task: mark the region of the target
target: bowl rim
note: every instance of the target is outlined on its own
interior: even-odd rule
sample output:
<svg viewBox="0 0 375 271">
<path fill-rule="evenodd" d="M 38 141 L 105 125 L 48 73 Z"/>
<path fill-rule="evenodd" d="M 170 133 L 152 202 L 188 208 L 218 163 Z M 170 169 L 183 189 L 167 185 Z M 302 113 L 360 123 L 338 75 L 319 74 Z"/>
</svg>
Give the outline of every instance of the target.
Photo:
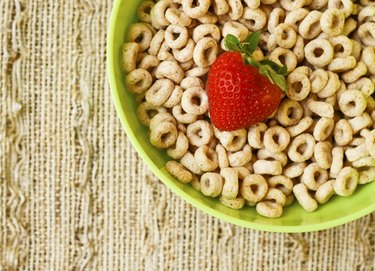
<svg viewBox="0 0 375 271">
<path fill-rule="evenodd" d="M 112 99 L 116 109 L 117 114 L 128 137 L 133 146 L 144 161 L 151 170 L 167 187 L 184 200 L 196 208 L 223 221 L 243 227 L 258 230 L 270 232 L 289 233 L 298 233 L 318 231 L 336 227 L 358 219 L 375 211 L 375 205 L 371 205 L 361 210 L 354 213 L 331 221 L 308 225 L 287 226 L 258 224 L 258 223 L 250 221 L 246 221 L 219 211 L 204 204 L 195 199 L 193 196 L 179 188 L 175 183 L 164 178 L 164 174 L 155 164 L 142 147 L 132 129 L 131 128 L 127 118 L 122 109 L 121 103 L 116 84 L 114 58 L 113 51 L 116 19 L 118 14 L 120 11 L 120 5 L 123 0 L 115 0 L 113 6 L 108 26 L 107 45 L 107 70 L 109 83 Z"/>
</svg>

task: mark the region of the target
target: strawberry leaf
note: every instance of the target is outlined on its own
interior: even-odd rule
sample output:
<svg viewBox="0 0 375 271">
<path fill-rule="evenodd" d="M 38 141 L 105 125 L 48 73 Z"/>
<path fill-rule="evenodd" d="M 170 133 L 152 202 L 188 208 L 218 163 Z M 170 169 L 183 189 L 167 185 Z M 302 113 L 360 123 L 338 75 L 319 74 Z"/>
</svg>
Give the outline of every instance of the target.
<svg viewBox="0 0 375 271">
<path fill-rule="evenodd" d="M 240 44 L 240 47 L 248 54 L 253 54 L 257 47 L 260 39 L 260 33 L 261 32 L 258 31 L 254 32 L 245 39 L 243 43 Z"/>
<path fill-rule="evenodd" d="M 281 66 L 274 62 L 268 59 L 265 59 L 258 62 L 263 65 L 267 65 L 269 66 L 275 71 L 280 74 L 281 74 L 285 75 L 287 71 L 287 67 L 284 65 L 285 66 Z"/>
<path fill-rule="evenodd" d="M 280 87 L 280 89 L 284 91 L 285 93 L 287 90 L 287 86 L 285 76 L 274 72 L 273 70 L 269 70 L 269 72 L 267 76 L 273 84 L 275 84 Z"/>
<path fill-rule="evenodd" d="M 273 80 L 276 85 L 279 86 L 282 91 L 286 92 L 287 90 L 287 86 L 285 77 L 283 75 L 275 73 L 270 73 Z"/>
<path fill-rule="evenodd" d="M 288 73 L 288 69 L 286 65 L 282 66 L 268 59 L 264 59 L 260 61 L 255 60 L 252 55 L 256 49 L 258 45 L 260 38 L 261 33 L 259 31 L 255 31 L 250 35 L 241 43 L 237 37 L 231 34 L 229 34 L 225 37 L 224 44 L 228 51 L 235 51 L 240 52 L 242 56 L 245 63 L 253 66 L 258 69 L 259 73 L 269 79 L 271 83 L 277 85 L 281 90 L 286 91 L 287 89 L 286 81 L 285 77 Z"/>
<path fill-rule="evenodd" d="M 225 46 L 228 51 L 236 51 L 240 52 L 242 51 L 240 47 L 239 48 L 240 42 L 234 35 L 230 34 L 229 34 L 225 37 L 224 44 Z"/>
<path fill-rule="evenodd" d="M 278 72 L 278 74 L 281 74 L 285 76 L 286 74 L 287 76 L 288 70 L 288 69 L 286 65 L 284 65 Z"/>
<path fill-rule="evenodd" d="M 259 62 L 258 62 L 251 56 L 246 54 L 242 54 L 243 58 L 244 59 L 246 64 L 249 64 L 257 68 L 259 67 Z"/>
</svg>

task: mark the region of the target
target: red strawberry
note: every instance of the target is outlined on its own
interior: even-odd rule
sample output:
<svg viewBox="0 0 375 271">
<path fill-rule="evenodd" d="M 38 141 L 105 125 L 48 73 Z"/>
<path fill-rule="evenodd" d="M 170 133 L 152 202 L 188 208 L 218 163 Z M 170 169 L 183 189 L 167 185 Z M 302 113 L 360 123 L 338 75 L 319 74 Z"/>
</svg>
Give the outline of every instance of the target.
<svg viewBox="0 0 375 271">
<path fill-rule="evenodd" d="M 254 32 L 241 44 L 236 37 L 229 35 L 225 38 L 225 44 L 228 49 L 237 52 L 227 52 L 218 57 L 211 67 L 208 76 L 206 88 L 209 100 L 209 110 L 212 123 L 220 130 L 230 131 L 248 127 L 265 119 L 271 115 L 276 109 L 282 97 L 282 89 L 286 90 L 285 75 L 287 70 L 286 66 L 282 67 L 269 60 L 255 61 L 251 55 L 257 46 L 260 34 L 259 32 Z"/>
</svg>

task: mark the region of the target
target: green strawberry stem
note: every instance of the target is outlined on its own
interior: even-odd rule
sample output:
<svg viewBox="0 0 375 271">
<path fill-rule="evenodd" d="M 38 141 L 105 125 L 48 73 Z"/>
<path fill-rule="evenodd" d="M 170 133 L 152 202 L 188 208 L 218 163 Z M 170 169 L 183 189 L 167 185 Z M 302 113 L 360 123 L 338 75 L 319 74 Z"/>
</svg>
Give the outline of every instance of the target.
<svg viewBox="0 0 375 271">
<path fill-rule="evenodd" d="M 268 59 L 266 59 L 259 61 L 255 60 L 252 55 L 256 49 L 258 45 L 260 38 L 260 32 L 256 31 L 250 35 L 241 43 L 238 38 L 233 35 L 229 34 L 225 37 L 224 44 L 228 51 L 233 51 L 240 52 L 246 64 L 249 64 L 257 68 L 260 74 L 268 78 L 272 84 L 276 84 L 280 89 L 286 92 L 287 88 L 285 76 L 287 75 L 287 65 L 281 66 L 274 62 Z"/>
</svg>

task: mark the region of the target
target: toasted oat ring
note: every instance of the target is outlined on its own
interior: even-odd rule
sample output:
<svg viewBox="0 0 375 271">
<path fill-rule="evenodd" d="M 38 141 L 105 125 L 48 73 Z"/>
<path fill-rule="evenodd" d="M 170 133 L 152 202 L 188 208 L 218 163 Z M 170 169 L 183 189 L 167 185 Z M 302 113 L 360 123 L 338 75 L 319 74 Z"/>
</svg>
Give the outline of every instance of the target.
<svg viewBox="0 0 375 271">
<path fill-rule="evenodd" d="M 328 64 L 328 70 L 332 72 L 339 73 L 353 69 L 356 65 L 357 64 L 356 59 L 352 56 L 348 56 L 346 57 L 337 57 L 332 60 L 331 63 Z"/>
<path fill-rule="evenodd" d="M 230 166 L 234 167 L 238 167 L 243 166 L 249 162 L 251 162 L 250 161 L 252 157 L 252 150 L 250 146 L 248 144 L 244 146 L 242 150 L 232 153 L 231 152 L 228 156 L 228 158 Z"/>
<path fill-rule="evenodd" d="M 243 6 L 240 0 L 228 0 L 229 8 L 228 14 L 230 18 L 234 21 L 239 19 L 243 14 Z"/>
<path fill-rule="evenodd" d="M 180 104 L 176 104 L 178 105 L 173 106 L 172 111 L 173 116 L 175 117 L 178 122 L 185 124 L 189 124 L 195 122 L 197 119 L 197 115 L 186 113 L 182 108 Z"/>
<path fill-rule="evenodd" d="M 192 181 L 193 177 L 192 173 L 187 170 L 184 166 L 179 163 L 175 161 L 170 161 L 166 163 L 166 168 L 168 172 L 178 180 L 183 183 L 188 183 Z"/>
<path fill-rule="evenodd" d="M 331 36 L 337 36 L 341 34 L 343 32 L 345 20 L 345 16 L 344 12 L 338 9 L 334 8 L 329 8 L 323 13 L 321 18 L 320 20 L 320 24 L 323 32 Z"/>
<path fill-rule="evenodd" d="M 254 173 L 257 174 L 277 175 L 280 175 L 282 172 L 282 167 L 280 162 L 278 161 L 258 160 L 253 164 Z"/>
<path fill-rule="evenodd" d="M 313 93 L 317 93 L 323 89 L 327 84 L 329 79 L 329 75 L 328 72 L 322 69 L 317 69 L 313 71 L 309 79 L 310 79 L 311 85 L 311 92 Z"/>
<path fill-rule="evenodd" d="M 145 91 L 151 86 L 152 82 L 152 78 L 151 74 L 147 71 L 143 69 L 135 69 L 130 72 L 130 73 L 126 75 L 125 79 L 125 83 L 129 91 L 133 92 L 134 93 L 141 93 Z"/>
<path fill-rule="evenodd" d="M 310 40 L 316 38 L 321 32 L 320 20 L 323 13 L 317 10 L 311 10 L 307 15 L 301 22 L 298 29 L 299 30 L 299 34 L 305 39 Z"/>
<path fill-rule="evenodd" d="M 224 168 L 229 167 L 229 162 L 227 152 L 225 148 L 220 144 L 217 144 L 215 150 L 217 154 L 218 158 L 218 163 L 220 168 Z"/>
<path fill-rule="evenodd" d="M 273 8 L 269 15 L 270 16 L 266 16 L 266 18 L 267 28 L 268 32 L 272 34 L 277 26 L 282 23 L 284 22 L 284 18 L 286 21 L 285 15 L 285 11 L 284 9 L 279 7 L 274 7 L 276 8 Z M 267 17 L 268 17 L 268 21 L 267 22 Z"/>
<path fill-rule="evenodd" d="M 246 27 L 246 26 L 239 22 L 235 21 L 228 21 L 223 25 L 222 32 L 222 36 L 224 37 L 228 35 L 229 34 L 231 34 L 237 37 L 240 41 L 244 41 L 248 35 L 249 34 L 249 30 Z"/>
<path fill-rule="evenodd" d="M 308 76 L 305 74 L 297 72 L 293 72 L 288 75 L 287 80 L 287 87 L 288 85 L 287 95 L 291 100 L 300 101 L 301 101 L 306 98 L 309 94 L 311 89 L 311 84 Z"/>
<path fill-rule="evenodd" d="M 319 38 L 311 41 L 305 46 L 305 57 L 308 62 L 313 65 L 319 67 L 323 67 L 329 64 L 332 60 L 334 55 L 334 51 L 332 46 L 328 41 L 324 39 Z"/>
<path fill-rule="evenodd" d="M 208 145 L 204 145 L 199 147 L 198 148 L 194 154 L 195 159 L 198 165 L 202 171 L 214 171 L 218 166 L 218 160 L 216 152 L 212 149 L 207 146 Z"/>
<path fill-rule="evenodd" d="M 302 21 L 308 16 L 309 12 L 307 9 L 303 8 L 299 8 L 291 11 L 286 15 L 285 19 L 285 23 L 289 25 L 296 31 L 298 31 L 299 26 Z"/>
<path fill-rule="evenodd" d="M 292 192 L 293 188 L 293 183 L 291 179 L 282 175 L 277 175 L 279 176 L 274 176 L 270 177 L 267 181 L 269 187 L 271 188 L 275 188 L 279 190 L 285 194 L 285 196 L 289 196 Z"/>
<path fill-rule="evenodd" d="M 149 129 L 152 130 L 161 123 L 165 122 L 169 122 L 175 125 L 176 125 L 176 121 L 172 115 L 170 113 L 166 112 L 162 112 L 158 113 L 150 119 Z"/>
<path fill-rule="evenodd" d="M 142 124 L 146 125 L 144 126 L 148 126 L 150 125 L 150 121 L 157 113 L 161 113 L 166 112 L 166 108 L 158 106 L 151 105 L 151 104 L 147 102 L 142 102 L 144 103 L 139 104 L 137 108 L 137 115 Z"/>
<path fill-rule="evenodd" d="M 267 129 L 267 125 L 263 123 L 259 123 L 254 125 L 249 128 L 247 138 L 248 142 L 251 147 L 256 149 L 260 149 L 264 147 L 263 139 L 264 135 L 264 133 Z"/>
<path fill-rule="evenodd" d="M 296 163 L 294 162 L 290 164 L 283 169 L 283 175 L 286 177 L 291 179 L 296 178 L 302 175 L 307 165 L 305 162 Z"/>
<path fill-rule="evenodd" d="M 206 37 L 199 40 L 196 45 L 193 52 L 193 57 L 194 61 L 198 66 L 203 67 L 207 67 L 213 64 L 213 63 L 216 59 L 218 53 L 218 49 L 216 41 L 212 38 L 208 37 Z"/>
<path fill-rule="evenodd" d="M 296 68 L 297 64 L 297 59 L 295 54 L 291 51 L 287 49 L 278 47 L 270 53 L 269 59 L 275 62 L 280 65 L 286 65 L 288 69 L 288 72 L 291 72 Z M 283 61 L 280 60 L 281 56 L 283 59 Z"/>
<path fill-rule="evenodd" d="M 288 161 L 288 159 L 285 153 L 284 152 L 276 153 L 271 152 L 266 149 L 260 149 L 257 153 L 257 158 L 262 160 L 279 161 L 283 168 L 286 165 Z"/>
<path fill-rule="evenodd" d="M 128 73 L 136 69 L 136 60 L 138 53 L 139 49 L 139 45 L 137 43 L 133 42 L 127 42 L 126 44 L 125 42 L 122 48 L 123 64 L 122 62 L 124 72 L 127 73 Z"/>
<path fill-rule="evenodd" d="M 216 41 L 218 42 L 220 40 L 221 36 L 220 30 L 218 26 L 214 24 L 201 24 L 194 28 L 192 37 L 195 43 L 196 43 L 203 38 L 206 37 L 210 36 L 211 37 Z"/>
<path fill-rule="evenodd" d="M 328 172 L 324 169 L 320 168 L 318 164 L 316 163 L 310 163 L 304 170 L 304 172 L 301 177 L 301 182 L 305 184 L 306 185 L 308 189 L 315 191 L 323 184 L 328 180 Z"/>
<path fill-rule="evenodd" d="M 331 167 L 332 161 L 332 144 L 326 141 L 324 142 L 317 142 L 314 148 L 314 157 L 317 164 L 318 164 L 320 168 L 324 169 L 328 169 Z"/>
<path fill-rule="evenodd" d="M 234 209 L 242 209 L 245 204 L 245 200 L 243 198 L 239 197 L 234 199 L 231 199 L 221 196 L 219 198 L 220 203 L 229 208 Z"/>
<path fill-rule="evenodd" d="M 167 78 L 178 84 L 181 82 L 184 77 L 184 72 L 181 68 L 176 62 L 172 61 L 162 61 L 157 68 L 156 73 L 155 71 L 156 78 L 160 79 L 163 78 Z"/>
<path fill-rule="evenodd" d="M 313 198 L 311 196 L 308 192 L 308 190 L 306 186 L 302 183 L 298 183 L 300 184 L 295 185 L 293 189 L 294 194 L 297 200 L 300 204 L 307 212 L 311 212 L 315 211 L 318 207 L 317 201 Z"/>
<path fill-rule="evenodd" d="M 157 2 L 156 3 L 150 13 L 151 23 L 154 28 L 159 29 L 169 25 L 170 23 L 165 16 L 166 10 L 170 8 L 176 8 L 176 4 L 171 0 L 161 0 Z"/>
<path fill-rule="evenodd" d="M 294 29 L 289 25 L 285 23 L 282 23 L 277 26 L 274 31 L 273 35 L 275 35 L 277 45 L 279 46 L 287 49 L 292 48 L 295 44 L 297 40 L 297 35 Z"/>
<path fill-rule="evenodd" d="M 207 112 L 208 108 L 208 98 L 206 93 L 203 88 L 199 87 L 193 87 L 184 91 L 181 101 L 181 105 L 185 112 L 196 115 L 201 115 Z"/>
<path fill-rule="evenodd" d="M 303 0 L 280 0 L 280 5 L 286 10 L 291 11 L 296 9 L 301 8 L 306 5 L 309 1 Z"/>
<path fill-rule="evenodd" d="M 185 134 L 181 132 L 178 132 L 178 136 L 175 144 L 167 149 L 167 153 L 171 158 L 176 159 L 181 159 L 187 152 L 189 147 L 189 143 L 187 138 Z"/>
<path fill-rule="evenodd" d="M 319 10 L 327 6 L 328 2 L 328 0 L 312 0 L 312 1 L 309 6 L 310 9 L 313 10 Z"/>
<path fill-rule="evenodd" d="M 359 184 L 364 184 L 368 183 L 373 182 L 375 181 L 375 167 L 373 167 L 367 170 L 364 170 L 359 172 Z"/>
<path fill-rule="evenodd" d="M 205 196 L 215 197 L 219 196 L 222 190 L 223 185 L 223 181 L 221 175 L 217 173 L 207 172 L 208 173 L 204 173 L 201 177 L 201 190 L 202 194 L 207 195 Z"/>
<path fill-rule="evenodd" d="M 339 76 L 337 74 L 330 71 L 327 72 L 328 76 L 328 80 L 324 87 L 319 91 L 317 93 L 318 97 L 321 98 L 326 98 L 331 97 L 337 92 L 341 85 L 340 84 Z"/>
<path fill-rule="evenodd" d="M 220 174 L 223 178 L 224 179 L 224 183 L 221 195 L 226 198 L 231 199 L 235 199 L 238 195 L 239 191 L 239 187 L 238 172 L 236 169 L 232 168 L 224 168 L 220 170 Z"/>
<path fill-rule="evenodd" d="M 334 109 L 332 105 L 333 104 L 327 103 L 329 102 L 316 101 L 311 98 L 310 97 L 307 101 L 307 106 L 309 110 L 321 117 L 332 118 L 333 118 L 334 114 Z"/>
<path fill-rule="evenodd" d="M 367 98 L 371 96 L 374 93 L 375 87 L 374 83 L 368 78 L 362 78 L 352 83 L 347 86 L 348 89 L 357 89 L 361 91 L 366 97 Z M 375 59 L 374 60 L 375 62 Z"/>
<path fill-rule="evenodd" d="M 178 132 L 175 124 L 174 124 L 170 122 L 163 122 L 156 126 L 155 126 L 153 130 L 151 130 L 150 136 L 150 140 L 151 144 L 159 148 L 167 148 L 175 144 L 176 140 L 177 140 Z"/>
<path fill-rule="evenodd" d="M 277 218 L 281 216 L 283 212 L 283 206 L 285 205 L 286 199 L 285 195 L 280 191 L 276 189 L 272 188 L 270 188 L 263 200 L 256 205 L 256 209 L 257 213 L 263 216 L 270 218 Z"/>
<path fill-rule="evenodd" d="M 336 8 L 341 10 L 344 14 L 345 18 L 349 17 L 353 12 L 354 8 L 354 4 L 353 4 L 352 0 L 329 0 L 328 3 L 328 8 Z"/>
<path fill-rule="evenodd" d="M 345 115 L 349 117 L 353 117 L 358 116 L 363 113 L 366 108 L 367 103 L 365 97 L 361 91 L 357 90 L 347 90 L 341 94 L 340 98 L 338 102 L 340 109 Z"/>
<path fill-rule="evenodd" d="M 364 112 L 364 113 L 360 115 L 349 120 L 350 126 L 352 127 L 353 131 L 354 135 L 355 134 L 361 131 L 361 132 L 364 131 L 365 128 L 370 127 L 373 123 L 373 121 L 370 115 L 366 112 Z"/>
<path fill-rule="evenodd" d="M 188 35 L 188 31 L 186 27 L 177 25 L 169 25 L 165 31 L 165 40 L 168 46 L 173 49 L 178 49 L 183 47 L 187 44 L 189 36 Z"/>
<path fill-rule="evenodd" d="M 368 69 L 371 74 L 375 74 L 375 47 L 364 47 L 362 51 L 362 56 L 361 61 L 365 63 Z"/>
<path fill-rule="evenodd" d="M 291 143 L 288 150 L 288 157 L 294 162 L 303 162 L 309 159 L 313 156 L 313 153 L 315 145 L 315 140 L 313 136 L 309 134 L 304 133 L 294 138 Z"/>
<path fill-rule="evenodd" d="M 168 99 L 164 102 L 163 107 L 169 108 L 173 108 L 175 106 L 180 103 L 182 95 L 183 95 L 183 91 L 181 87 L 179 86 L 175 86 L 171 94 Z"/>
<path fill-rule="evenodd" d="M 366 64 L 361 61 L 358 62 L 357 62 L 355 67 L 351 70 L 347 71 L 341 75 L 342 80 L 346 83 L 352 83 L 359 79 L 361 77 L 367 74 L 367 68 Z M 375 28 L 375 23 L 374 26 Z"/>
<path fill-rule="evenodd" d="M 213 0 L 212 3 L 213 8 L 216 15 L 221 16 L 219 15 L 223 15 L 227 13 L 229 9 L 229 7 L 228 3 L 224 0 Z"/>
<path fill-rule="evenodd" d="M 139 46 L 139 51 L 142 52 L 146 50 L 150 47 L 150 45 L 153 35 L 151 29 L 144 23 L 136 23 L 130 25 L 128 31 L 128 38 L 130 42 L 137 42 Z"/>
<path fill-rule="evenodd" d="M 165 17 L 172 25 L 185 26 L 185 27 L 190 25 L 192 20 L 191 19 L 190 17 L 180 10 L 176 8 L 170 7 L 172 8 L 168 8 L 165 13 Z"/>
<path fill-rule="evenodd" d="M 375 23 L 373 22 L 366 22 L 368 23 L 361 24 L 358 29 L 358 34 L 361 40 L 361 42 L 367 46 L 375 47 Z"/>
<path fill-rule="evenodd" d="M 150 13 L 155 4 L 154 2 L 150 1 L 145 1 L 141 3 L 137 10 L 137 14 L 140 21 L 148 23 L 151 23 L 151 20 Z"/>
<path fill-rule="evenodd" d="M 212 127 L 207 121 L 202 120 L 198 120 L 188 125 L 187 130 L 187 136 L 191 145 L 195 146 L 200 147 L 200 146 L 207 145 L 211 140 L 213 136 L 213 132 Z"/>
<path fill-rule="evenodd" d="M 267 129 L 264 135 L 264 142 L 265 148 L 271 152 L 275 153 L 279 153 L 286 149 L 290 141 L 290 136 L 288 132 L 283 128 L 279 126 L 274 126 L 276 127 L 271 127 Z"/>
<path fill-rule="evenodd" d="M 350 167 L 344 167 L 339 173 L 335 181 L 334 182 L 334 189 L 337 195 L 344 196 L 344 197 L 352 195 L 357 186 L 357 185 L 359 181 L 359 175 L 357 171 L 354 168 Z"/>
<path fill-rule="evenodd" d="M 229 132 L 226 131 L 220 132 L 216 129 L 215 128 L 215 133 L 216 137 L 220 140 L 221 144 L 229 151 L 234 152 L 238 151 L 242 149 L 246 142 L 246 131 L 245 129 L 241 129 Z"/>
<path fill-rule="evenodd" d="M 198 5 L 194 6 L 195 5 L 193 0 L 182 0 L 182 7 L 184 12 L 190 17 L 196 19 L 201 17 L 205 15 L 207 12 L 210 6 L 210 1 L 208 0 L 199 0 L 197 1 Z"/>
<path fill-rule="evenodd" d="M 313 133 L 314 138 L 318 141 L 323 141 L 327 139 L 331 134 L 334 128 L 334 120 L 331 118 L 329 118 L 323 117 L 319 119 L 314 128 Z"/>
<path fill-rule="evenodd" d="M 352 41 L 348 37 L 344 35 L 339 35 L 341 36 L 331 37 L 329 40 L 332 45 L 334 49 L 334 57 L 347 57 L 351 55 L 353 51 L 353 45 Z"/>
<path fill-rule="evenodd" d="M 323 204 L 325 204 L 335 193 L 333 186 L 333 182 L 334 181 L 330 180 L 320 186 L 317 190 L 315 194 L 315 199 L 318 203 Z"/>
<path fill-rule="evenodd" d="M 198 175 L 202 175 L 204 173 L 198 165 L 196 160 L 194 156 L 191 152 L 187 151 L 180 160 L 180 163 L 193 173 Z"/>
<path fill-rule="evenodd" d="M 292 138 L 304 132 L 313 124 L 313 120 L 311 117 L 307 116 L 303 118 L 302 118 L 297 125 L 288 127 L 286 128 Z"/>
<path fill-rule="evenodd" d="M 258 31 L 262 29 L 265 26 L 267 22 L 267 18 L 265 12 L 261 9 L 260 8 L 252 9 L 248 7 L 245 7 L 244 10 L 243 14 L 240 20 L 239 21 L 248 28 L 252 31 Z"/>
<path fill-rule="evenodd" d="M 347 119 L 341 119 L 335 124 L 334 131 L 334 139 L 337 145 L 340 146 L 345 146 L 349 144 L 352 141 L 353 137 L 353 131 L 351 126 Z"/>
<path fill-rule="evenodd" d="M 193 40 L 192 39 L 188 39 L 187 44 L 186 42 L 185 47 L 176 49 L 178 48 L 172 50 L 173 55 L 176 60 L 180 62 L 186 62 L 193 59 L 193 54 L 195 46 L 195 44 Z"/>
<path fill-rule="evenodd" d="M 160 79 L 156 81 L 155 81 L 153 85 L 147 90 L 146 95 L 145 97 L 146 101 L 155 106 L 159 106 L 166 102 L 171 95 L 174 89 L 174 85 L 172 81 L 168 79 Z"/>
</svg>

